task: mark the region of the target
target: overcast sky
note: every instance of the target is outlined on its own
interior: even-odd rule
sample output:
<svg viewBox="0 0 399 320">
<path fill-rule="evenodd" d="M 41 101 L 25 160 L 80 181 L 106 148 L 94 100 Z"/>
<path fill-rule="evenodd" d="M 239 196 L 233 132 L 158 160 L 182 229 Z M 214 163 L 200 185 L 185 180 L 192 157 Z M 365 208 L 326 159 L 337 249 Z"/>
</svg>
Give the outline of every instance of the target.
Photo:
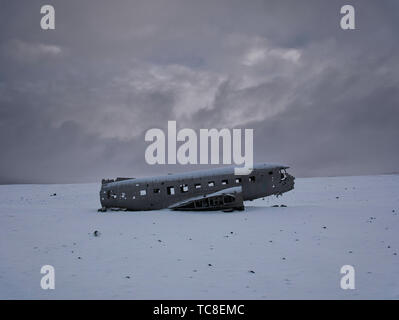
<svg viewBox="0 0 399 320">
<path fill-rule="evenodd" d="M 144 141 L 144 133 L 151 128 L 166 128 L 168 120 L 176 120 L 178 128 L 254 128 L 254 161 L 289 164 L 295 176 L 359 175 L 398 172 L 399 156 L 399 1 L 319 1 L 256 1 L 151 0 L 139 1 L 66 1 L 0 0 L 0 183 L 59 183 L 100 181 L 103 177 L 126 176 L 130 177 L 187 170 L 184 166 L 151 166 L 145 163 L 144 152 L 149 143 Z M 56 30 L 44 31 L 40 28 L 40 7 L 44 4 L 53 4 L 56 12 Z M 339 25 L 341 5 L 354 4 L 356 12 L 356 30 L 342 30 Z"/>
</svg>

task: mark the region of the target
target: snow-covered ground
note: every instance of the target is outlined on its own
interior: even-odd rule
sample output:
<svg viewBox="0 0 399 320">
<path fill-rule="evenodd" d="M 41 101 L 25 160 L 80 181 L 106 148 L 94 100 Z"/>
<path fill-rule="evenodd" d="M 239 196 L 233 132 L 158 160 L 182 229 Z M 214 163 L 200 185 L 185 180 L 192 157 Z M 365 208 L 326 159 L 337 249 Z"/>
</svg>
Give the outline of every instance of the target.
<svg viewBox="0 0 399 320">
<path fill-rule="evenodd" d="M 71 299 L 107 298 L 112 299 L 271 299 L 279 298 L 314 299 L 344 298 L 399 299 L 399 175 L 296 179 L 296 189 L 278 198 L 273 197 L 246 203 L 246 211 L 229 213 L 215 212 L 176 212 L 167 210 L 148 212 L 115 212 L 97 213 L 99 184 L 53 185 L 0 185 L 0 298 L 5 299 Z M 348 264 L 355 267 L 355 290 L 341 290 L 340 285 L 340 267 Z M 40 268 L 47 263 L 55 267 L 55 290 L 42 290 Z M 271 207 L 276 204 L 284 204 L 288 207 Z M 101 233 L 97 238 L 93 234 L 95 229 Z"/>
</svg>

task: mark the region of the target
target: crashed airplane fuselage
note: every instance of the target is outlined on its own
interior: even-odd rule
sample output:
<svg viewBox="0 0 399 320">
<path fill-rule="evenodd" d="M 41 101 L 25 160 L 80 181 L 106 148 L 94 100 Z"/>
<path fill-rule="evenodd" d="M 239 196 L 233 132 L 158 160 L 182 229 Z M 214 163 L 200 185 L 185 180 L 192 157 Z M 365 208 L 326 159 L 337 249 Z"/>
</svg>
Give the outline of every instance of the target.
<svg viewBox="0 0 399 320">
<path fill-rule="evenodd" d="M 234 175 L 234 167 L 227 167 L 154 177 L 142 178 L 118 178 L 114 180 L 103 180 L 100 192 L 100 199 L 103 211 L 110 209 L 132 210 L 133 211 L 162 209 L 167 208 L 175 210 L 244 210 L 243 201 L 255 199 L 272 195 L 280 195 L 294 188 L 294 177 L 286 172 L 287 166 L 264 164 L 256 164 L 249 175 Z"/>
</svg>

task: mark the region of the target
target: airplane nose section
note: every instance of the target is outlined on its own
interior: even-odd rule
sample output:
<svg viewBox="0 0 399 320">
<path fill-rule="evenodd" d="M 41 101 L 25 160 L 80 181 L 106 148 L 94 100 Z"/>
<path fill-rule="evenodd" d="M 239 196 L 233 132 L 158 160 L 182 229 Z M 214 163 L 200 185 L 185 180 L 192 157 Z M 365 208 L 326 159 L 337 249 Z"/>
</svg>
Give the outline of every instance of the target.
<svg viewBox="0 0 399 320">
<path fill-rule="evenodd" d="M 282 192 L 286 192 L 291 190 L 294 189 L 295 181 L 295 177 L 291 175 L 287 174 L 287 176 L 285 180 L 284 181 L 283 185 L 284 191 Z"/>
<path fill-rule="evenodd" d="M 295 177 L 290 175 L 290 177 L 289 175 L 290 181 L 289 179 L 291 187 L 290 190 L 294 189 L 295 181 Z"/>
</svg>

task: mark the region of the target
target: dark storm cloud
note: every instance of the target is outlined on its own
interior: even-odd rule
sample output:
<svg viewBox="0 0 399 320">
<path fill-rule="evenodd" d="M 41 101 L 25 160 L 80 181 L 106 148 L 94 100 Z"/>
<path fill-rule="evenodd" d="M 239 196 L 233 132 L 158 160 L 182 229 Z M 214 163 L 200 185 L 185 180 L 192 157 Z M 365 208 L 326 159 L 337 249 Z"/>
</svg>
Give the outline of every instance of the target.
<svg viewBox="0 0 399 320">
<path fill-rule="evenodd" d="M 304 176 L 315 175 L 369 174 L 398 171 L 399 72 L 397 1 L 351 1 L 356 10 L 356 31 L 343 31 L 339 27 L 341 1 L 92 1 L 47 1 L 56 8 L 56 31 L 41 31 L 39 22 L 41 1 L 2 2 L 0 14 L 0 125 L 0 183 L 97 181 L 103 177 L 144 175 L 187 169 L 176 166 L 155 167 L 145 164 L 145 130 L 156 127 L 165 129 L 169 120 L 177 120 L 178 128 L 254 128 L 255 161 L 282 162 L 292 165 L 295 174 Z"/>
</svg>

